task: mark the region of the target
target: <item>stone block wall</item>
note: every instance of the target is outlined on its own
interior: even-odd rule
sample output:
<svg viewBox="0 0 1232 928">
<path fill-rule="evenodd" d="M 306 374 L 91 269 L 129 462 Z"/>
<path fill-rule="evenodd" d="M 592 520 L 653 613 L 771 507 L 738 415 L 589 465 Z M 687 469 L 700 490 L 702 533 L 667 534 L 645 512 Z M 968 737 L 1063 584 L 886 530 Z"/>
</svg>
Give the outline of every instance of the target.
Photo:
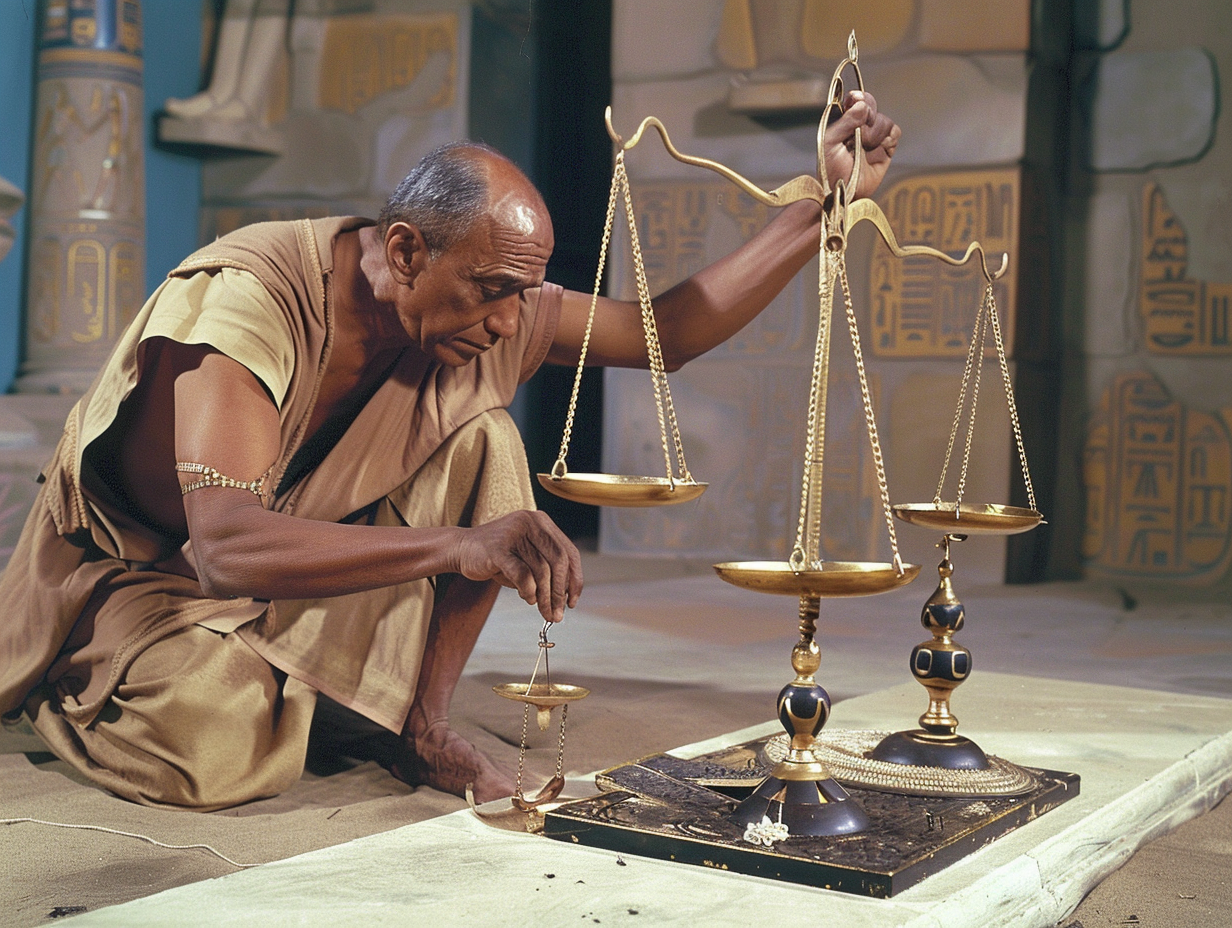
<svg viewBox="0 0 1232 928">
<path fill-rule="evenodd" d="M 1232 560 L 1232 340 L 1229 335 L 1229 298 L 1232 288 L 1232 117 L 1220 103 L 1232 65 L 1232 6 L 1183 0 L 1168 5 L 1140 3 L 1103 10 L 1102 41 L 1092 41 L 1078 58 L 1074 192 L 1066 212 L 1086 219 L 1073 241 L 1081 258 L 1066 295 L 1067 410 L 1078 410 L 1060 423 L 1070 455 L 1062 489 L 1070 512 L 1082 514 L 1081 545 L 1067 554 L 1089 574 L 1127 584 L 1166 583 L 1226 589 Z"/>
<path fill-rule="evenodd" d="M 277 135 L 279 154 L 256 154 L 216 151 L 203 160 L 200 236 L 203 242 L 253 221 L 345 214 L 375 216 L 389 194 L 422 156 L 439 145 L 468 136 L 468 112 L 471 4 L 462 0 L 309 0 L 293 4 L 287 28 L 287 58 L 275 72 L 266 120 Z"/>
<path fill-rule="evenodd" d="M 903 128 L 903 141 L 878 199 L 902 243 L 922 243 L 960 254 L 971 239 L 1010 256 L 1010 272 L 996 287 L 997 308 L 1013 359 L 1020 313 L 1049 318 L 1038 269 L 1025 263 L 1039 239 L 1023 206 L 1024 190 L 1035 181 L 1027 165 L 1030 11 L 1027 0 L 978 5 L 940 0 L 881 0 L 856 6 L 822 1 L 688 0 L 670 4 L 616 0 L 613 43 L 613 111 L 616 128 L 628 134 L 644 116 L 659 116 L 680 152 L 715 159 L 768 189 L 815 168 L 817 104 L 854 28 L 866 87 Z M 697 502 L 654 510 L 604 510 L 600 550 L 732 559 L 785 559 L 795 538 L 810 374 L 818 316 L 817 267 L 814 261 L 747 330 L 670 378 L 691 472 L 711 487 Z M 983 280 L 974 264 L 957 270 L 926 260 L 894 260 L 868 224 L 860 225 L 848 251 L 848 270 L 893 502 L 930 502 L 940 474 Z M 709 172 L 680 164 L 649 138 L 626 156 L 652 292 L 659 292 L 738 244 L 768 220 L 768 210 Z M 832 559 L 889 560 L 889 547 L 841 299 L 836 300 L 823 495 L 823 552 Z M 620 473 L 662 473 L 662 453 L 647 374 L 609 370 L 605 382 L 604 469 Z M 965 500 L 1009 504 L 1017 468 L 996 356 L 986 354 Z M 1004 573 L 1005 540 L 988 537 L 970 540 L 955 557 L 965 577 L 999 581 Z M 930 532 L 898 523 L 899 543 L 907 559 L 930 567 L 939 559 Z M 628 298 L 634 294 L 626 240 L 618 235 L 613 290 Z M 953 499 L 957 465 L 952 463 L 945 498 Z M 1041 350 L 1042 325 L 1024 350 Z"/>
</svg>

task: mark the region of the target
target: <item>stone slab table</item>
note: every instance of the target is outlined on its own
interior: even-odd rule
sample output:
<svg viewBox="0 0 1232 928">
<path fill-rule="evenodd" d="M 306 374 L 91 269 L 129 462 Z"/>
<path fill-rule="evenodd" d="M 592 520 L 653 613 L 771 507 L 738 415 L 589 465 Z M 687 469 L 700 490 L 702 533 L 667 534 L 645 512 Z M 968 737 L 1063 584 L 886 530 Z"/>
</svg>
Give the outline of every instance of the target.
<svg viewBox="0 0 1232 928">
<path fill-rule="evenodd" d="M 494 829 L 464 811 L 67 919 L 75 926 L 372 925 L 660 925 L 841 924 L 849 928 L 1053 926 L 1075 908 L 1087 891 L 1126 860 L 1137 847 L 1214 806 L 1232 784 L 1232 700 L 978 672 L 955 694 L 954 707 L 963 731 L 991 752 L 1023 764 L 1080 773 L 1080 796 L 891 899 L 870 899 L 675 863 L 644 859 Z M 913 682 L 835 704 L 831 727 L 892 730 L 913 727 L 926 702 L 923 689 Z M 676 750 L 689 757 L 776 731 L 775 722 Z M 579 780 L 569 785 L 574 796 L 592 792 Z"/>
</svg>

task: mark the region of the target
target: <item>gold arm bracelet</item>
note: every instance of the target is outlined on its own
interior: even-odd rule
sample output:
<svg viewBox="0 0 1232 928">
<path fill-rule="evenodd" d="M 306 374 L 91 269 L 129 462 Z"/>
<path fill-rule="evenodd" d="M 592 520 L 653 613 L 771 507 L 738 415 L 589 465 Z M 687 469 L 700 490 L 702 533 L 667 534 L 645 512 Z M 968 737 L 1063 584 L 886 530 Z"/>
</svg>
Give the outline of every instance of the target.
<svg viewBox="0 0 1232 928">
<path fill-rule="evenodd" d="M 264 475 L 251 481 L 240 481 L 222 474 L 213 467 L 193 462 L 176 462 L 175 467 L 176 472 L 199 474 L 203 475 L 201 479 L 180 486 L 182 495 L 204 487 L 216 486 L 243 489 L 248 491 L 259 497 L 263 496 Z"/>
</svg>

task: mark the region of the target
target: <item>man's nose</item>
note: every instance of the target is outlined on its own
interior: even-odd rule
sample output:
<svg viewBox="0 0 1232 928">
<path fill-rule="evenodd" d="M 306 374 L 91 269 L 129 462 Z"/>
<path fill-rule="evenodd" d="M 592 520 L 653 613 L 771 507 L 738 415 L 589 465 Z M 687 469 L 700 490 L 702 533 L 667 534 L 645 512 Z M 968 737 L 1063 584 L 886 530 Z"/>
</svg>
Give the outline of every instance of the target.
<svg viewBox="0 0 1232 928">
<path fill-rule="evenodd" d="M 501 300 L 498 306 L 485 318 L 485 328 L 491 334 L 500 339 L 507 339 L 513 337 L 518 331 L 521 310 L 520 295 L 512 295 Z"/>
</svg>

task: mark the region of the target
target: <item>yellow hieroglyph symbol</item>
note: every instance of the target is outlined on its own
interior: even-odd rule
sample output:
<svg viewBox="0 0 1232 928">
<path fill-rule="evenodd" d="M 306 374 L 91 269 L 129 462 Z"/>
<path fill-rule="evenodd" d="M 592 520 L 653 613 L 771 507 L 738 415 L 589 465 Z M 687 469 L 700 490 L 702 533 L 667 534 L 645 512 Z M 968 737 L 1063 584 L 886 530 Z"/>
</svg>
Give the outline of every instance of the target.
<svg viewBox="0 0 1232 928">
<path fill-rule="evenodd" d="M 1232 339 L 1229 332 L 1229 306 L 1232 295 L 1232 283 L 1213 283 L 1185 278 L 1188 256 L 1187 235 L 1177 216 L 1169 208 L 1159 187 L 1149 183 L 1143 191 L 1143 231 L 1140 291 L 1140 310 L 1145 326 L 1146 345 L 1151 353 L 1175 355 L 1232 355 Z"/>
<path fill-rule="evenodd" d="M 1232 437 L 1228 429 L 1228 410 L 1221 416 L 1189 409 L 1171 398 L 1161 383 L 1146 371 L 1119 376 L 1103 397 L 1100 410 L 1088 433 L 1084 460 L 1084 484 L 1087 502 L 1084 554 L 1096 571 L 1124 576 L 1182 579 L 1213 582 L 1221 578 L 1232 560 Z"/>
<path fill-rule="evenodd" d="M 1017 274 L 1020 179 L 1017 169 L 933 174 L 905 179 L 891 186 L 877 198 L 902 244 L 924 244 L 960 258 L 971 241 L 980 241 L 994 268 L 1001 252 L 1010 254 L 1009 271 L 995 284 L 995 295 L 1003 331 L 1010 337 L 1014 331 Z M 929 257 L 895 258 L 879 240 L 870 263 L 870 291 L 874 354 L 884 357 L 965 357 L 986 282 L 974 261 L 957 268 Z"/>
<path fill-rule="evenodd" d="M 326 30 L 322 60 L 318 102 L 322 108 L 354 113 L 382 94 L 407 87 L 418 77 L 435 55 L 448 55 L 448 66 L 440 84 L 425 103 L 427 109 L 441 109 L 454 102 L 457 66 L 457 15 L 452 13 L 435 14 L 371 15 L 362 14 L 329 18 Z"/>
</svg>

